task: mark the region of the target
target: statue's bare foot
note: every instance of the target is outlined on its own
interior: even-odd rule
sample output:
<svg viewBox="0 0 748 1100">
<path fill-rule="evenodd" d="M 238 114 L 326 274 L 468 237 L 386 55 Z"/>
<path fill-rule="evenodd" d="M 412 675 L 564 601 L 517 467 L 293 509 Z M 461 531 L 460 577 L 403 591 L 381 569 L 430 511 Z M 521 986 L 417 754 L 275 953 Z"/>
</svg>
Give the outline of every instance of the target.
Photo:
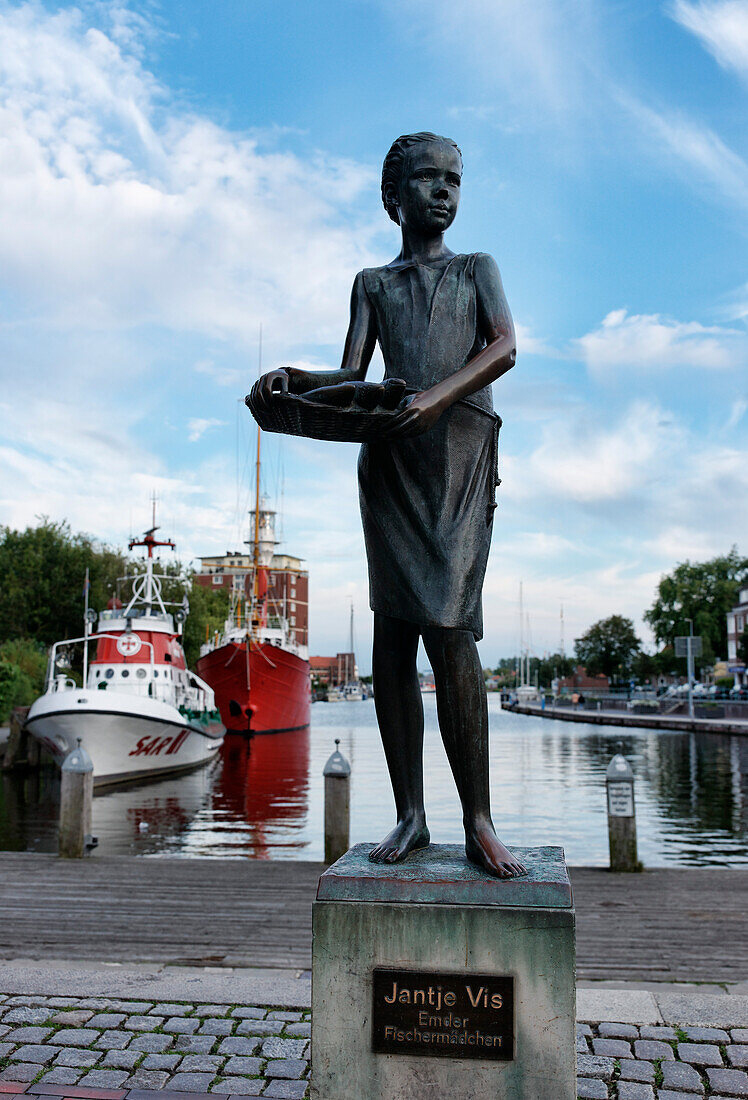
<svg viewBox="0 0 748 1100">
<path fill-rule="evenodd" d="M 384 862 L 393 863 L 403 860 L 410 852 L 420 850 L 428 847 L 430 840 L 429 831 L 423 818 L 416 821 L 408 820 L 401 820 L 382 842 L 369 853 L 369 860 L 378 863 Z"/>
<path fill-rule="evenodd" d="M 490 821 L 478 821 L 466 827 L 466 838 L 465 849 L 468 860 L 480 866 L 490 874 L 500 878 L 507 878 L 527 874 L 527 868 L 509 852 L 507 848 L 500 842 Z"/>
</svg>

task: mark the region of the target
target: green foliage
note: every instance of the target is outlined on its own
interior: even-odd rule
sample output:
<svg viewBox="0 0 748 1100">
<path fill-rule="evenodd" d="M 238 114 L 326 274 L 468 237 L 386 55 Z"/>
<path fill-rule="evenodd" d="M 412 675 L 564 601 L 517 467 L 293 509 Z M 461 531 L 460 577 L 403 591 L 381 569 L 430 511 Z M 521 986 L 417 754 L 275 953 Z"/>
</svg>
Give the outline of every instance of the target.
<svg viewBox="0 0 748 1100">
<path fill-rule="evenodd" d="M 687 619 L 693 619 L 694 633 L 703 638 L 703 662 L 707 664 L 727 654 L 727 612 L 735 605 L 740 584 L 748 572 L 748 559 L 740 556 L 736 546 L 727 555 L 699 563 L 684 562 L 677 565 L 673 572 L 662 577 L 659 583 L 655 602 L 644 615 L 659 643 L 672 645 L 675 637 L 689 633 Z"/>
<path fill-rule="evenodd" d="M 30 706 L 39 693 L 35 688 L 31 678 L 18 666 L 0 658 L 0 725 L 7 724 L 12 709 L 16 706 Z"/>
<path fill-rule="evenodd" d="M 20 532 L 0 526 L 0 641 L 32 638 L 41 645 L 48 646 L 62 638 L 80 636 L 83 631 L 83 592 L 86 568 L 90 571 L 91 588 L 89 598 L 92 607 L 104 607 L 119 576 L 124 572 L 126 560 L 124 555 L 107 547 L 98 545 L 86 535 L 73 535 L 67 522 L 54 523 L 43 517 L 38 526 Z"/>
<path fill-rule="evenodd" d="M 189 603 L 190 609 L 185 626 L 183 638 L 183 645 L 188 666 L 193 669 L 199 656 L 200 646 L 206 641 L 206 630 L 222 629 L 228 615 L 229 603 L 228 590 L 211 588 L 194 583 L 194 574 L 189 574 L 187 580 L 191 587 L 189 591 Z"/>
<path fill-rule="evenodd" d="M 612 679 L 625 678 L 632 673 L 641 644 L 635 633 L 633 621 L 620 615 L 613 615 L 592 625 L 587 632 L 575 641 L 575 649 L 579 662 L 585 666 L 589 674 L 596 675 L 601 673 Z"/>
<path fill-rule="evenodd" d="M 732 688 L 734 683 L 734 680 L 732 676 L 728 676 L 724 677 L 720 677 L 716 678 L 715 683 L 718 688 L 728 690 Z"/>
</svg>

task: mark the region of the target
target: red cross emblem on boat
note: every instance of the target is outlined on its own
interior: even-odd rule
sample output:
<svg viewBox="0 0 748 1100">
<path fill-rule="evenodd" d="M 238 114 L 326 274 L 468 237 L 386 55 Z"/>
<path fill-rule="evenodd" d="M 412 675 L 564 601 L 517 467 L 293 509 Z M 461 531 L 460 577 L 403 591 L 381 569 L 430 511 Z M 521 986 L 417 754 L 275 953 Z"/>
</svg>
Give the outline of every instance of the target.
<svg viewBox="0 0 748 1100">
<path fill-rule="evenodd" d="M 140 638 L 135 633 L 124 633 L 117 640 L 116 645 L 118 652 L 124 656 L 133 656 L 140 651 L 142 643 Z"/>
</svg>

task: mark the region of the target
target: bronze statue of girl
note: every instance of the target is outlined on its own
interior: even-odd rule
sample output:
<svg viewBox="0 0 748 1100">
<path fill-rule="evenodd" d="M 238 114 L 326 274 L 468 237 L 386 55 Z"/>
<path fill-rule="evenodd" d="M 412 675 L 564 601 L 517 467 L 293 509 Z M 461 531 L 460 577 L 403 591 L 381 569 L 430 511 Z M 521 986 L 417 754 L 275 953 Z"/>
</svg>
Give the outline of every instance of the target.
<svg viewBox="0 0 748 1100">
<path fill-rule="evenodd" d="M 434 671 L 439 726 L 462 805 L 467 858 L 500 878 L 526 871 L 496 836 L 490 813 L 487 707 L 483 674 L 476 644 L 483 634 L 481 593 L 491 537 L 497 478 L 498 419 L 492 409 L 491 384 L 513 366 L 516 354 L 514 329 L 495 260 L 485 254 L 455 255 L 445 246 L 444 235 L 458 212 L 463 157 L 453 141 L 427 132 L 400 137 L 389 150 L 382 170 L 382 199 L 388 215 L 402 228 L 402 248 L 391 264 L 359 272 L 353 285 L 350 323 L 340 370 L 319 374 L 295 369 L 269 372 L 256 385 L 257 399 L 266 403 L 279 388 L 301 394 L 317 387 L 364 380 L 377 339 L 384 357 L 386 378 L 402 378 L 416 394 L 394 419 L 386 437 L 362 446 L 359 461 L 359 489 L 374 618 L 373 681 L 376 711 L 396 803 L 397 825 L 369 855 L 374 862 L 395 862 L 430 843 L 423 802 L 423 712 L 416 665 L 420 636 Z"/>
</svg>

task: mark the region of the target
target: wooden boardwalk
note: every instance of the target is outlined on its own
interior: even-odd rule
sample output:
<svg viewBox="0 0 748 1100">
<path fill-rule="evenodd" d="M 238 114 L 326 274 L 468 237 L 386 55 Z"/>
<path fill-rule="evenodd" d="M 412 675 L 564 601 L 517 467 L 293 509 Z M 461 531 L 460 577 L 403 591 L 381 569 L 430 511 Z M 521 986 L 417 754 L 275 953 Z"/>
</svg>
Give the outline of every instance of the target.
<svg viewBox="0 0 748 1100">
<path fill-rule="evenodd" d="M 320 863 L 96 856 L 85 861 L 61 861 L 52 856 L 32 853 L 0 853 L 0 958 L 56 959 L 309 969 L 311 957 L 311 906 L 322 867 Z M 582 979 L 724 982 L 748 981 L 748 869 L 664 869 L 633 875 L 614 875 L 602 869 L 572 868 L 571 875 L 577 912 L 578 977 Z"/>
</svg>

